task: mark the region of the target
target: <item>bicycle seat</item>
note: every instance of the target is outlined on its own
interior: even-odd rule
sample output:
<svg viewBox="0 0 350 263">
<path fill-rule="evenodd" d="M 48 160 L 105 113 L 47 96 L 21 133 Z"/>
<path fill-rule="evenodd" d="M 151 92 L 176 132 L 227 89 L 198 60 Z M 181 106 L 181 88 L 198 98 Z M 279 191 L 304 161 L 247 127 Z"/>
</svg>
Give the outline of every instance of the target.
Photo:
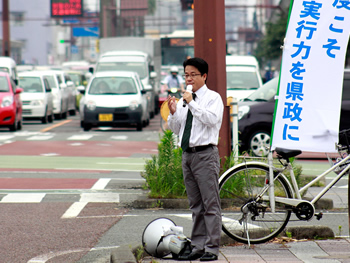
<svg viewBox="0 0 350 263">
<path fill-rule="evenodd" d="M 278 155 L 287 160 L 292 157 L 294 157 L 302 153 L 302 151 L 300 150 L 294 150 L 282 148 L 276 147 L 276 149 L 275 150 Z"/>
</svg>

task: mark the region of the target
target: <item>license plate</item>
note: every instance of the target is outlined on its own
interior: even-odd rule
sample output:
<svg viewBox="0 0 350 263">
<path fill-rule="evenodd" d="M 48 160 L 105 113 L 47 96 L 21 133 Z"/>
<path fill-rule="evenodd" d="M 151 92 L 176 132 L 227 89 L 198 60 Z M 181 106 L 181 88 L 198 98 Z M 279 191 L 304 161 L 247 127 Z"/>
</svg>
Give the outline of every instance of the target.
<svg viewBox="0 0 350 263">
<path fill-rule="evenodd" d="M 108 122 L 109 121 L 113 121 L 113 114 L 99 114 L 99 121 L 102 121 L 100 122 L 104 121 Z"/>
</svg>

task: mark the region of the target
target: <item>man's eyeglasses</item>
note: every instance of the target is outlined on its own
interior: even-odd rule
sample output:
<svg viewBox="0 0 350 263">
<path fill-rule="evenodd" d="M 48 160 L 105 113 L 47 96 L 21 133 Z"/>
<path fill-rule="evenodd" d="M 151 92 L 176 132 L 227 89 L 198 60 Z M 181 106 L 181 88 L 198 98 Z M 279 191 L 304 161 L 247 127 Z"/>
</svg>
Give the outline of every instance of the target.
<svg viewBox="0 0 350 263">
<path fill-rule="evenodd" d="M 199 75 L 202 75 L 199 73 L 197 74 L 187 74 L 181 75 L 184 77 L 182 78 L 189 79 L 187 78 L 192 78 L 192 79 Z"/>
</svg>

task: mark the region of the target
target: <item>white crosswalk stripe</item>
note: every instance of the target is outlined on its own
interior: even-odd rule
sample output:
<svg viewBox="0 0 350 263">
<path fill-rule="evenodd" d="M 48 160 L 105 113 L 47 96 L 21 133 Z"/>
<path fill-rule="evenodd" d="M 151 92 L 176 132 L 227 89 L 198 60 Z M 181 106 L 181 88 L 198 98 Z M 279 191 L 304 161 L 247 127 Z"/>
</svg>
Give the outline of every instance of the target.
<svg viewBox="0 0 350 263">
<path fill-rule="evenodd" d="M 35 135 L 37 136 L 32 136 L 26 139 L 29 140 L 36 141 L 40 140 L 38 141 L 44 140 L 48 140 L 54 137 L 53 135 Z"/>
<path fill-rule="evenodd" d="M 94 135 L 84 134 L 82 135 L 74 135 L 67 138 L 67 140 L 87 140 L 91 139 Z"/>
<path fill-rule="evenodd" d="M 16 136 L 10 135 L 0 135 L 0 141 L 5 141 L 13 138 Z"/>
<path fill-rule="evenodd" d="M 12 193 L 8 194 L 2 198 L 1 203 L 40 203 L 45 196 L 47 194 L 43 193 Z"/>
<path fill-rule="evenodd" d="M 0 203 L 38 203 L 42 202 L 44 198 L 51 194 L 45 193 L 10 193 L 5 195 L 1 200 L 0 198 Z M 120 201 L 120 194 L 118 193 L 81 193 L 78 202 L 87 203 L 119 203 Z M 62 194 L 62 196 L 68 194 L 64 193 L 66 194 Z"/>
<path fill-rule="evenodd" d="M 89 133 L 87 134 L 74 134 L 72 135 L 70 134 L 65 137 L 62 138 L 62 134 L 51 133 L 47 132 L 36 132 L 20 131 L 22 132 L 17 132 L 7 135 L 0 135 L 0 142 L 1 144 L 6 143 L 13 142 L 17 140 L 38 141 L 45 141 L 57 138 L 60 139 L 71 141 L 84 141 L 93 140 L 97 138 L 98 137 L 102 139 L 103 140 L 107 139 L 115 141 L 124 141 L 129 139 L 129 136 L 125 135 L 114 135 L 108 136 L 103 139 L 100 134 Z"/>
</svg>

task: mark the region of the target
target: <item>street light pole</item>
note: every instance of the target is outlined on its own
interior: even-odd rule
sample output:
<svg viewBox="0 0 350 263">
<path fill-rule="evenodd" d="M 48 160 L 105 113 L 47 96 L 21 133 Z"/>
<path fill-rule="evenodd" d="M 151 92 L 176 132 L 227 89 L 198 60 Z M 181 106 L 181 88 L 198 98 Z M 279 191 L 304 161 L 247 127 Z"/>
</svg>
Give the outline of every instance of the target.
<svg viewBox="0 0 350 263">
<path fill-rule="evenodd" d="M 3 0 L 2 3 L 2 11 L 3 15 L 2 16 L 3 28 L 3 32 L 2 51 L 2 55 L 5 56 L 10 56 L 10 52 L 11 48 L 10 43 L 10 37 L 9 18 L 9 5 L 8 0 Z"/>
<path fill-rule="evenodd" d="M 229 106 L 227 106 L 226 87 L 226 51 L 225 28 L 225 4 L 224 0 L 194 0 L 194 49 L 196 57 L 200 57 L 207 61 L 209 65 L 209 70 L 207 84 L 209 88 L 214 90 L 220 94 L 225 106 L 223 120 L 219 136 L 220 138 L 218 146 L 220 155 L 222 161 L 221 165 L 223 165 L 226 157 L 230 156 L 231 149 L 230 134 L 230 129 Z"/>
</svg>

